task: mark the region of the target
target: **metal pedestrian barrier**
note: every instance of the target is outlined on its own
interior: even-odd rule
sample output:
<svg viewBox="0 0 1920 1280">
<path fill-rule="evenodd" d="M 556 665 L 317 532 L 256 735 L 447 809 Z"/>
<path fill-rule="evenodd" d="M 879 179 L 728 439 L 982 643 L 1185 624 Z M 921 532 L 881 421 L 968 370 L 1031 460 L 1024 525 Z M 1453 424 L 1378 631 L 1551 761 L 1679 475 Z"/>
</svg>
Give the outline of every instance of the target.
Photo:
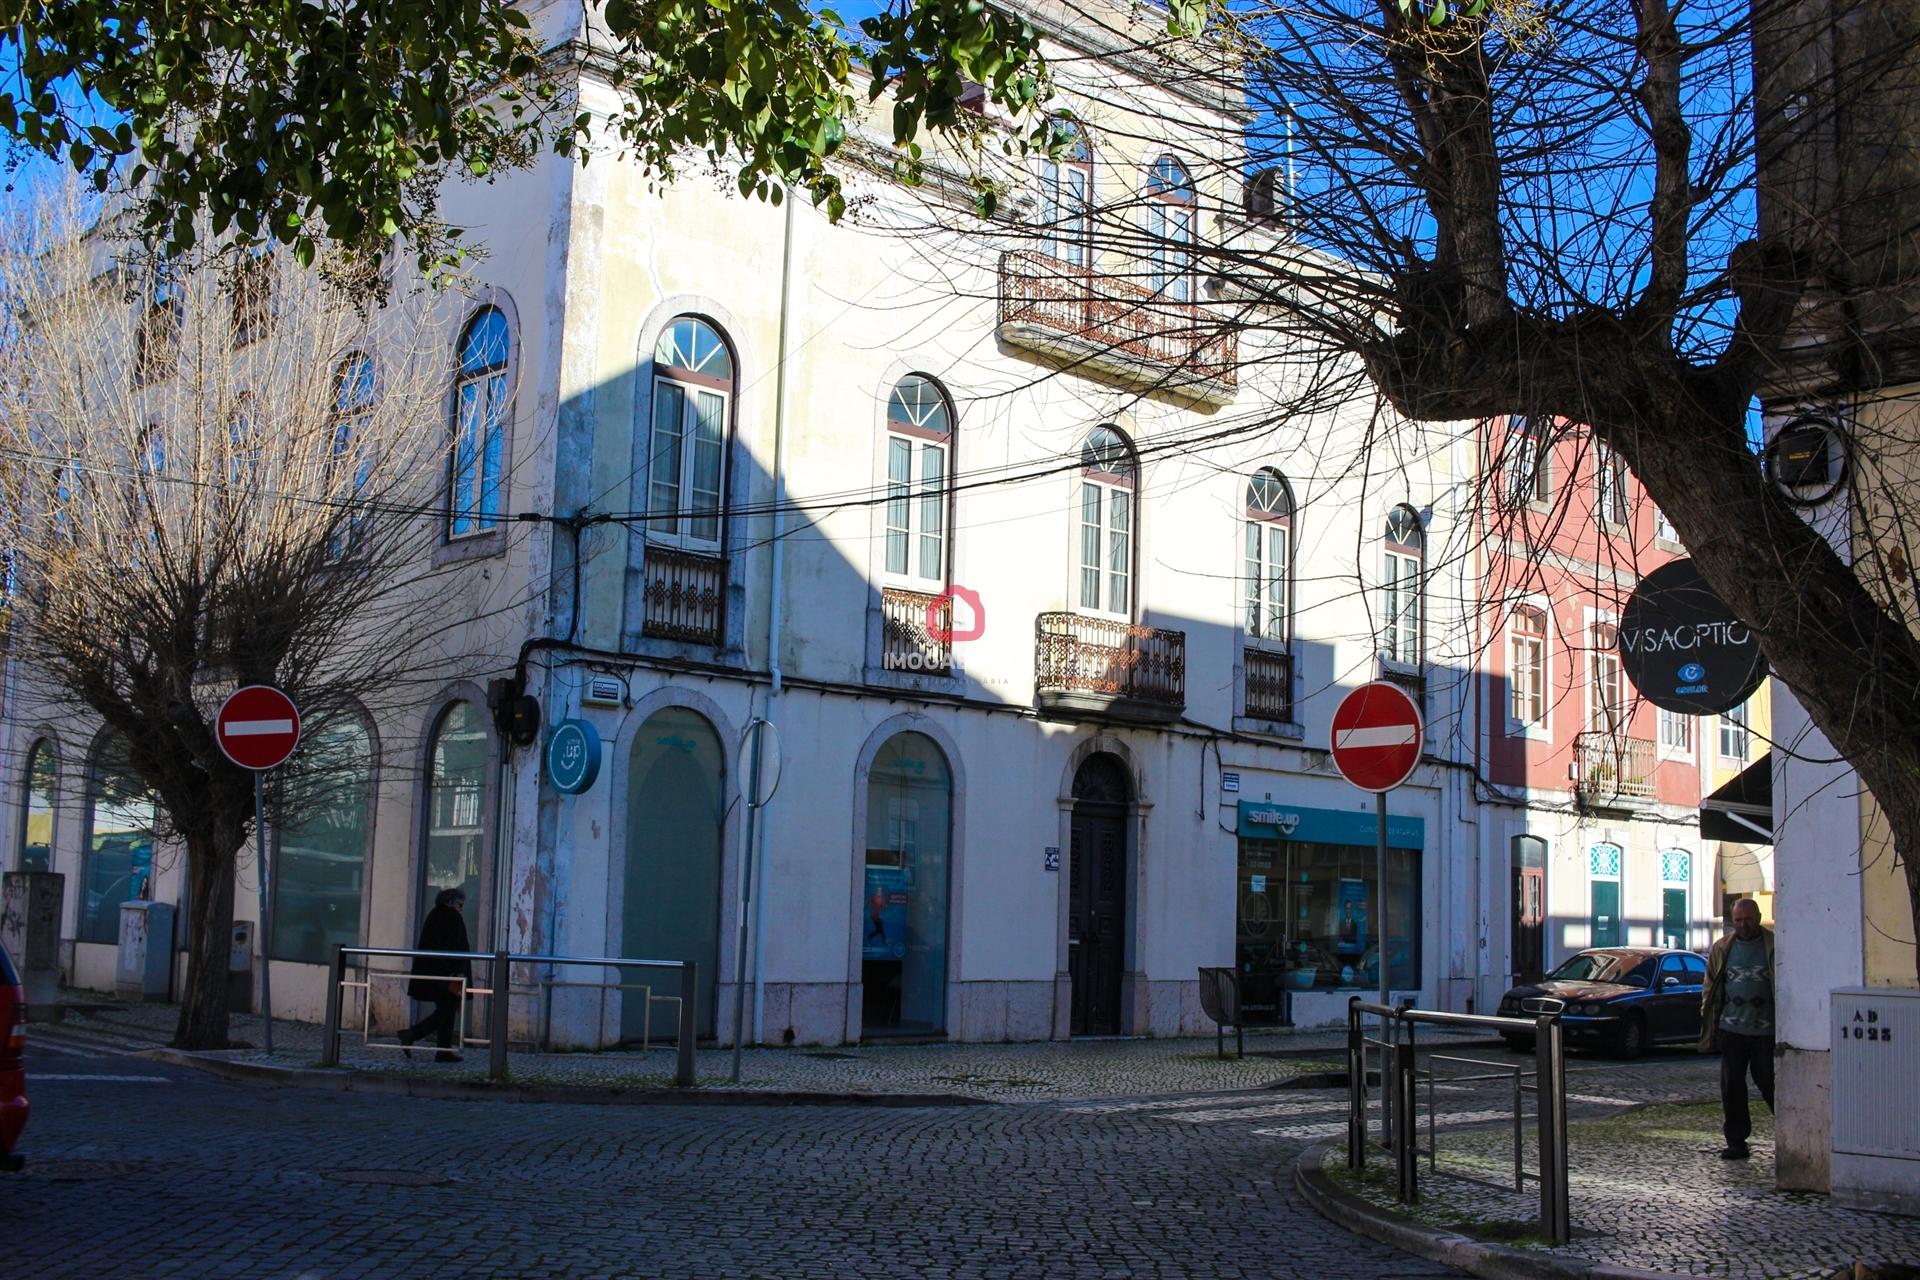
<svg viewBox="0 0 1920 1280">
<path fill-rule="evenodd" d="M 675 1085 L 694 1086 L 698 969 L 697 962 L 630 958 L 574 957 L 493 952 L 439 952 L 414 949 L 334 945 L 331 956 L 322 1047 L 322 1066 L 338 1066 L 343 992 L 350 989 L 361 991 L 363 1003 L 361 1035 L 370 1038 L 373 982 L 377 979 L 416 977 L 406 971 L 375 969 L 371 960 L 432 958 L 485 962 L 488 976 L 485 986 L 470 985 L 464 978 L 426 978 L 421 980 L 450 982 L 459 992 L 458 1026 L 465 1027 L 468 997 L 486 996 L 488 1035 L 480 1042 L 462 1035 L 462 1043 L 486 1043 L 489 1051 L 488 1080 L 500 1081 L 507 1075 L 508 1015 L 513 988 L 510 984 L 511 966 L 515 963 L 625 970 L 668 970 L 680 975 L 679 997 L 653 995 L 651 985 L 623 983 L 560 983 L 547 976 L 534 988 L 519 989 L 540 992 L 543 1006 L 550 1005 L 552 989 L 578 986 L 620 990 L 638 989 L 647 991 L 648 1033 L 643 1039 L 643 1051 L 650 1043 L 651 1012 L 656 1004 L 675 1003 L 677 1008 Z M 551 1009 L 543 1007 L 541 1044 L 548 1043 Z M 358 978 L 348 977 L 348 957 L 356 957 Z"/>
<path fill-rule="evenodd" d="M 1546 1014 L 1532 1019 L 1442 1012 L 1372 1003 L 1353 996 L 1348 1005 L 1348 1168 L 1357 1174 L 1364 1170 L 1369 1145 L 1381 1148 L 1394 1160 L 1396 1198 L 1405 1204 L 1419 1201 L 1419 1156 L 1428 1156 L 1428 1173 L 1503 1189 L 1507 1187 L 1439 1166 L 1436 1085 L 1510 1080 L 1513 1112 L 1513 1191 L 1523 1191 L 1528 1181 L 1539 1183 L 1541 1231 L 1556 1245 L 1570 1241 L 1565 1062 L 1562 1028 L 1556 1018 Z M 1417 1028 L 1424 1025 L 1533 1036 L 1535 1049 L 1534 1071 L 1521 1064 L 1496 1063 L 1427 1051 L 1427 1067 L 1420 1067 Z M 1381 1058 L 1378 1142 L 1369 1123 L 1368 1050 L 1377 1050 Z M 1534 1095 L 1539 1169 L 1527 1170 L 1524 1161 L 1524 1098 Z M 1427 1147 L 1420 1148 L 1418 1118 L 1419 1084 L 1426 1082 Z M 1435 1062 L 1480 1069 L 1464 1074 L 1440 1075 Z M 1378 1035 L 1368 1035 L 1362 1020 L 1368 1017 L 1379 1019 Z"/>
</svg>

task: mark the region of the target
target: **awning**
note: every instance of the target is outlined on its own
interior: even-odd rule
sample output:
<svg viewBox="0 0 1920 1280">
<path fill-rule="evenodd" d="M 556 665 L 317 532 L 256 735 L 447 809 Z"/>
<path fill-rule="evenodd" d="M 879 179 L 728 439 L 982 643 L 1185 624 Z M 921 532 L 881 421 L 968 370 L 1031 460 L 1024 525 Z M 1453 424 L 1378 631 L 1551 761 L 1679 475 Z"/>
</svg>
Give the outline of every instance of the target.
<svg viewBox="0 0 1920 1280">
<path fill-rule="evenodd" d="M 1770 752 L 1762 755 L 1734 778 L 1713 792 L 1702 801 L 1699 812 L 1699 832 L 1702 838 L 1746 844 L 1773 844 L 1772 778 Z"/>
<path fill-rule="evenodd" d="M 1758 849 L 1751 846 L 1721 841 L 1718 860 L 1722 894 L 1748 896 L 1772 892 Z"/>
</svg>

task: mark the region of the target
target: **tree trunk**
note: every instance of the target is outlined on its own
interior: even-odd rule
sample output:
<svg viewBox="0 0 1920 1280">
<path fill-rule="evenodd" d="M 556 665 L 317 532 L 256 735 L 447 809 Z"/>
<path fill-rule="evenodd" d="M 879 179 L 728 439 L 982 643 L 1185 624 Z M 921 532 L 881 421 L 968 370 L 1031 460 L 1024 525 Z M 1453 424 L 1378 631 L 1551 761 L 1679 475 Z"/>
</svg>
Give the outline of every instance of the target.
<svg viewBox="0 0 1920 1280">
<path fill-rule="evenodd" d="M 194 1050 L 227 1048 L 229 1024 L 228 972 L 235 892 L 235 857 L 240 841 L 226 843 L 210 831 L 187 835 L 187 855 L 191 887 L 186 980 L 174 1042 L 176 1048 Z"/>
</svg>

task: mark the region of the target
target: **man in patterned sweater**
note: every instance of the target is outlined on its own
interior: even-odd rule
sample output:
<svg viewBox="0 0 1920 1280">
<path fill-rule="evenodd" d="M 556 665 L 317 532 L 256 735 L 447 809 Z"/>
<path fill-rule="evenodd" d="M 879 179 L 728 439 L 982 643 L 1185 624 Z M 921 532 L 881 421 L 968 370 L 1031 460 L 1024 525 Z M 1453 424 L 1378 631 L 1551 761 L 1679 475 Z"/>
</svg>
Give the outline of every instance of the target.
<svg viewBox="0 0 1920 1280">
<path fill-rule="evenodd" d="M 1721 1088 L 1726 1146 L 1720 1153 L 1722 1159 L 1747 1159 L 1751 1123 L 1747 1078 L 1750 1073 L 1770 1111 L 1773 1106 L 1774 991 L 1775 947 L 1773 931 L 1761 927 L 1758 905 L 1751 899 L 1740 899 L 1732 909 L 1733 932 L 1717 940 L 1710 949 L 1702 1001 L 1702 1033 L 1698 1048 L 1705 1053 L 1718 1048 L 1721 1055 Z"/>
</svg>

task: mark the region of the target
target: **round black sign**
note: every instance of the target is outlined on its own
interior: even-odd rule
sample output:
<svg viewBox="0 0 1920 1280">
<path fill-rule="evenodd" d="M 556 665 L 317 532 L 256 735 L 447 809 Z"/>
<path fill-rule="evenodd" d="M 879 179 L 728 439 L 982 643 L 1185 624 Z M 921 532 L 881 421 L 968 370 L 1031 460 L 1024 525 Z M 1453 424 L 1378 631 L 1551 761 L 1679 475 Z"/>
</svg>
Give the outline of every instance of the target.
<svg viewBox="0 0 1920 1280">
<path fill-rule="evenodd" d="M 1681 558 L 1659 567 L 1642 579 L 1627 602 L 1618 631 L 1618 646 L 1625 672 L 1644 698 L 1661 708 L 1681 714 L 1719 714 L 1738 706 L 1752 694 L 1765 676 L 1765 662 L 1753 631 L 1707 586 L 1690 559 Z"/>
</svg>

